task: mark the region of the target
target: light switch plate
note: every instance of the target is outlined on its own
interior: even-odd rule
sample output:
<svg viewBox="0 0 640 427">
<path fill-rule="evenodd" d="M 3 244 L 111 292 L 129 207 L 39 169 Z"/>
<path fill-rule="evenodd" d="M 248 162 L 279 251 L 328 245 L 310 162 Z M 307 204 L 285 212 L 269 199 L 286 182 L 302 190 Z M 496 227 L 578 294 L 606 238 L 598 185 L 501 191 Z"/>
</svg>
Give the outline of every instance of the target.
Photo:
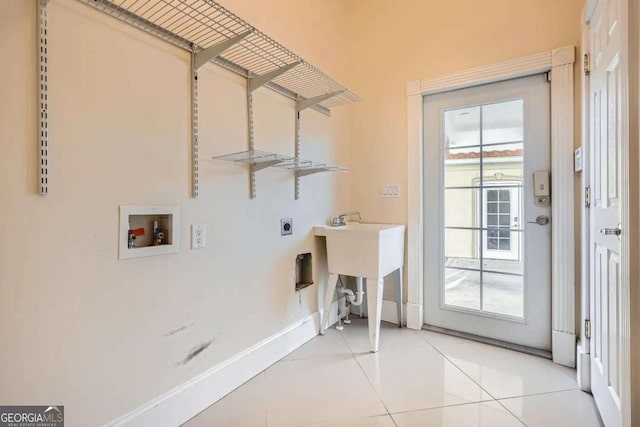
<svg viewBox="0 0 640 427">
<path fill-rule="evenodd" d="M 382 184 L 381 189 L 381 197 L 384 198 L 399 198 L 400 196 L 400 184 Z"/>
<path fill-rule="evenodd" d="M 206 244 L 206 225 L 201 224 L 199 225 L 192 225 L 192 236 L 191 243 L 192 249 L 198 249 L 205 248 Z"/>
</svg>

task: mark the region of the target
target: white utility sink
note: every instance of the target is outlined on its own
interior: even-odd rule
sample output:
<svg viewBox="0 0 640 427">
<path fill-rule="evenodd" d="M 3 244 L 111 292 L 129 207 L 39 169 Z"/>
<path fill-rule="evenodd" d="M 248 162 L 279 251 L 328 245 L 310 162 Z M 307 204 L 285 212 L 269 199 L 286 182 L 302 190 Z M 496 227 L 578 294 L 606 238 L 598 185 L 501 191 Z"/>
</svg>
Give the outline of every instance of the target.
<svg viewBox="0 0 640 427">
<path fill-rule="evenodd" d="M 402 302 L 402 270 L 404 259 L 404 237 L 405 225 L 355 223 L 351 222 L 339 227 L 327 226 L 315 226 L 314 231 L 316 236 L 322 236 L 326 237 L 329 277 L 321 326 L 321 334 L 328 326 L 328 311 L 331 304 L 339 274 L 366 279 L 366 291 L 371 351 L 378 351 L 383 289 L 383 277 L 395 271 L 398 276 L 396 282 L 396 300 Z M 397 304 L 398 322 L 402 326 L 402 303 Z"/>
</svg>

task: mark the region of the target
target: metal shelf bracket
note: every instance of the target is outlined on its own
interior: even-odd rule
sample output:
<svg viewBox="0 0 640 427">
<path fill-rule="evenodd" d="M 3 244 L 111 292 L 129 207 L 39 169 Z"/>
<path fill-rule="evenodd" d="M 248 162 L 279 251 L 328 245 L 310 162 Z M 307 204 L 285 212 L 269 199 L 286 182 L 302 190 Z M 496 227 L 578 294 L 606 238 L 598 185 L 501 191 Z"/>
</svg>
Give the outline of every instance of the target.
<svg viewBox="0 0 640 427">
<path fill-rule="evenodd" d="M 195 60 L 194 65 L 196 69 L 199 69 L 201 66 L 215 58 L 221 54 L 226 50 L 230 48 L 241 41 L 253 32 L 251 31 L 247 31 L 205 49 L 199 52 L 195 53 Z"/>
<path fill-rule="evenodd" d="M 49 149 L 48 106 L 48 49 L 47 16 L 46 6 L 50 0 L 38 0 L 38 92 L 38 154 L 39 194 L 45 197 L 48 193 L 49 185 L 48 169 L 49 163 L 48 155 Z"/>
<path fill-rule="evenodd" d="M 256 172 L 263 169 L 268 168 L 283 162 L 283 160 L 273 160 L 271 161 L 263 162 L 252 164 L 254 172 Z"/>
<path fill-rule="evenodd" d="M 297 107 L 298 111 L 302 111 L 308 108 L 310 108 L 324 101 L 341 94 L 346 91 L 342 90 L 307 99 L 304 99 L 297 102 Z"/>
<path fill-rule="evenodd" d="M 305 176 L 313 174 L 327 171 L 327 167 L 323 167 L 319 168 L 313 168 L 296 171 L 296 178 Z"/>
<path fill-rule="evenodd" d="M 301 64 L 301 60 L 296 62 L 292 63 L 263 74 L 253 77 L 249 77 L 249 91 L 251 92 L 271 81 L 290 70 Z"/>
</svg>

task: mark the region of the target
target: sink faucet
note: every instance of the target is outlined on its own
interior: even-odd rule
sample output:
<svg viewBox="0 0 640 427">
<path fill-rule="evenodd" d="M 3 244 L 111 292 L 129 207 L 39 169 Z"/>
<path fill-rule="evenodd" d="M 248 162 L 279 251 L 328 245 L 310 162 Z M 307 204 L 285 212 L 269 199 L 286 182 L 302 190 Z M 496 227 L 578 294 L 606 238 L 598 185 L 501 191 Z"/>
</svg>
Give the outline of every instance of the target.
<svg viewBox="0 0 640 427">
<path fill-rule="evenodd" d="M 362 222 L 362 216 L 360 212 L 358 211 L 353 211 L 349 212 L 343 213 L 336 217 L 332 217 L 331 220 L 331 225 L 335 227 L 338 227 L 346 225 L 345 219 L 346 218 L 344 217 L 357 215 L 358 217 L 358 222 Z"/>
</svg>

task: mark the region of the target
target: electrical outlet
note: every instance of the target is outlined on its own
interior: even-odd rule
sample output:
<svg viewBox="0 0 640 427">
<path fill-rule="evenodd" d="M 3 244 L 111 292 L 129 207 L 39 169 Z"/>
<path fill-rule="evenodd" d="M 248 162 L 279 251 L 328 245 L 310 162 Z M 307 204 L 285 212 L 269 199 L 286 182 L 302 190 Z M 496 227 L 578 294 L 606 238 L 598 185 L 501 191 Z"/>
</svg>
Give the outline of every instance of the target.
<svg viewBox="0 0 640 427">
<path fill-rule="evenodd" d="M 381 189 L 381 197 L 384 198 L 399 198 L 400 196 L 400 184 L 382 184 Z"/>
<path fill-rule="evenodd" d="M 192 225 L 192 235 L 191 241 L 192 249 L 200 249 L 206 247 L 206 225 L 203 224 L 199 225 Z"/>
<path fill-rule="evenodd" d="M 292 219 L 290 218 L 285 218 L 281 219 L 281 236 L 290 235 L 292 234 L 293 230 Z"/>
</svg>

